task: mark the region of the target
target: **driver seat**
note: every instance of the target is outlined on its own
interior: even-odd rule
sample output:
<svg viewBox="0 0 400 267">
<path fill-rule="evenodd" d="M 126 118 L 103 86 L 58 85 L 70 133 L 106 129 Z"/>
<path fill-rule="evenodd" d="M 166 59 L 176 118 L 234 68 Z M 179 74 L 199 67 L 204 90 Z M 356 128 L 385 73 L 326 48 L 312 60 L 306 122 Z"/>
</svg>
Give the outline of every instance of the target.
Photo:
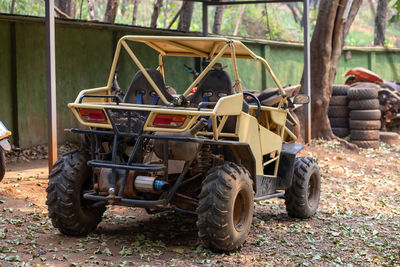
<svg viewBox="0 0 400 267">
<path fill-rule="evenodd" d="M 124 103 L 148 104 L 153 105 L 157 105 L 159 101 L 160 97 L 159 97 L 154 89 L 150 84 L 140 69 L 135 75 L 125 96 L 123 100 Z M 150 77 L 151 77 L 158 88 L 170 103 L 173 99 L 173 98 L 168 92 L 165 85 L 164 80 L 160 72 L 154 69 L 146 69 Z"/>
<path fill-rule="evenodd" d="M 191 102 L 192 106 L 197 107 L 200 102 L 217 102 L 220 98 L 228 95 L 232 95 L 234 92 L 231 80 L 227 72 L 221 69 L 213 69 L 208 72 L 203 79 L 199 82 L 199 86 L 194 94 Z"/>
<path fill-rule="evenodd" d="M 228 73 L 222 69 L 220 64 L 216 63 L 214 69 L 210 70 L 200 82 L 198 87 L 192 98 L 191 105 L 194 107 L 198 107 L 199 103 L 204 102 L 217 102 L 222 97 L 228 96 L 236 93 L 232 85 L 231 79 Z M 234 133 L 236 129 L 236 116 L 230 116 L 227 120 L 224 126 L 222 131 L 228 133 Z M 243 100 L 243 111 L 248 113 L 248 107 L 247 103 Z M 208 127 L 211 132 L 211 121 L 210 119 Z"/>
</svg>

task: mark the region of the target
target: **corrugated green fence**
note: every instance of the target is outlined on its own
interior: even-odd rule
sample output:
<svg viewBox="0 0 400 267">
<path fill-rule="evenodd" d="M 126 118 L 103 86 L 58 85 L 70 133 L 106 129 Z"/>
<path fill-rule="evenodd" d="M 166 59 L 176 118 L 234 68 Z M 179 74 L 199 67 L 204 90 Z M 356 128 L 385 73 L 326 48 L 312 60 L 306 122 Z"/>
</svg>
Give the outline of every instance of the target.
<svg viewBox="0 0 400 267">
<path fill-rule="evenodd" d="M 47 142 L 46 104 L 45 29 L 43 19 L 0 15 L 0 119 L 13 131 L 15 144 L 24 147 Z M 162 35 L 172 35 L 183 34 L 178 32 L 155 30 L 144 28 L 70 21 L 56 21 L 56 43 L 57 107 L 59 141 L 72 140 L 73 136 L 63 131 L 63 129 L 78 126 L 66 104 L 75 99 L 81 89 L 104 86 L 106 83 L 116 43 L 120 37 L 127 34 Z M 266 58 L 283 84 L 299 84 L 303 70 L 303 45 L 276 42 L 241 40 L 256 53 Z M 400 69 L 400 50 L 367 49 L 347 48 L 338 68 L 337 83 L 344 83 L 344 78 L 340 75 L 350 68 L 360 66 L 371 69 L 389 80 L 400 80 L 397 70 Z M 261 90 L 274 85 L 259 63 L 255 64 L 247 60 L 240 60 L 239 65 L 242 83 L 250 90 Z M 196 67 L 200 62 L 190 59 L 167 58 L 165 64 L 168 69 L 166 75 L 168 84 L 182 92 L 192 79 L 191 75 L 184 71 L 183 63 Z M 120 63 L 120 84 L 123 89 L 127 87 L 137 68 L 132 65 L 124 54 Z M 140 59 L 149 67 L 157 66 L 157 54 L 152 50 L 142 45 L 135 45 L 133 49 Z M 223 59 L 223 64 L 229 65 L 229 61 Z"/>
</svg>

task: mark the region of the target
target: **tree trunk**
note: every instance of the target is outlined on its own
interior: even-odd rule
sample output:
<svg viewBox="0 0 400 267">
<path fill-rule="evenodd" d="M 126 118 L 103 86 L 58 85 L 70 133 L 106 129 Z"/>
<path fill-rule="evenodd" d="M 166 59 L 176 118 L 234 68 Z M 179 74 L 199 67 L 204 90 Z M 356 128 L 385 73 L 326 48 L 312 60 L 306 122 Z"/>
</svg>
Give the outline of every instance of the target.
<svg viewBox="0 0 400 267">
<path fill-rule="evenodd" d="M 55 6 L 70 17 L 70 18 L 74 19 L 75 17 L 76 11 L 76 7 L 75 0 L 55 0 Z"/>
<path fill-rule="evenodd" d="M 14 14 L 15 2 L 15 0 L 12 0 L 10 14 Z"/>
<path fill-rule="evenodd" d="M 237 35 L 239 30 L 239 26 L 241 22 L 243 16 L 244 10 L 245 12 L 246 5 L 241 5 L 238 18 L 237 19 L 233 33 L 234 37 L 235 36 Z"/>
<path fill-rule="evenodd" d="M 163 28 L 166 29 L 167 27 L 167 20 L 169 9 L 168 10 L 169 5 L 169 1 L 167 0 L 166 1 L 166 2 L 164 10 L 164 15 Z"/>
<path fill-rule="evenodd" d="M 132 21 L 132 25 L 135 25 L 136 23 L 137 15 L 138 5 L 138 3 L 139 5 L 138 0 L 134 0 L 133 7 L 133 12 Z"/>
<path fill-rule="evenodd" d="M 194 2 L 188 1 L 184 1 L 183 4 L 182 11 L 180 15 L 178 26 L 178 30 L 181 31 L 189 31 L 193 12 L 194 4 Z"/>
<path fill-rule="evenodd" d="M 89 12 L 90 20 L 97 20 L 96 7 L 94 1 L 95 0 L 87 0 L 88 8 Z"/>
<path fill-rule="evenodd" d="M 387 23 L 388 13 L 388 1 L 386 0 L 379 0 L 378 3 L 375 21 L 374 43 L 375 46 L 384 46 L 385 38 L 385 32 Z"/>
<path fill-rule="evenodd" d="M 371 13 L 372 13 L 373 17 L 376 17 L 376 9 L 374 4 L 374 0 L 368 0 L 369 5 Z"/>
<path fill-rule="evenodd" d="M 118 8 L 119 2 L 119 0 L 108 0 L 107 3 L 104 15 L 104 22 L 110 23 L 114 23 L 115 21 L 116 16 Z"/>
<path fill-rule="evenodd" d="M 294 19 L 296 23 L 300 24 L 301 20 L 300 18 L 301 14 L 298 13 L 298 7 L 297 9 L 293 6 L 298 4 L 296 3 L 289 3 L 285 4 L 287 5 L 291 12 Z"/>
<path fill-rule="evenodd" d="M 217 5 L 216 8 L 214 18 L 214 22 L 212 32 L 215 34 L 220 34 L 221 27 L 223 15 L 224 10 L 224 6 L 222 5 Z M 219 2 L 223 2 L 223 0 L 218 0 Z"/>
<path fill-rule="evenodd" d="M 153 14 L 152 14 L 150 27 L 152 28 L 156 28 L 157 26 L 157 20 L 159 16 L 162 5 L 162 0 L 156 0 L 154 4 Z"/>
<path fill-rule="evenodd" d="M 124 16 L 126 12 L 127 7 L 129 4 L 128 0 L 122 0 L 120 8 L 121 16 Z"/>
<path fill-rule="evenodd" d="M 311 3 L 310 4 L 312 5 L 312 9 L 315 10 L 319 7 L 318 6 L 319 1 L 317 0 L 311 0 Z"/>
<path fill-rule="evenodd" d="M 311 43 L 311 92 L 312 97 L 311 102 L 311 114 L 312 138 L 318 138 L 331 139 L 335 137 L 331 129 L 329 120 L 327 115 L 330 98 L 332 94 L 332 87 L 336 74 L 337 68 L 342 52 L 345 39 L 363 0 L 321 0 L 320 3 L 318 16 L 314 32 Z"/>
</svg>

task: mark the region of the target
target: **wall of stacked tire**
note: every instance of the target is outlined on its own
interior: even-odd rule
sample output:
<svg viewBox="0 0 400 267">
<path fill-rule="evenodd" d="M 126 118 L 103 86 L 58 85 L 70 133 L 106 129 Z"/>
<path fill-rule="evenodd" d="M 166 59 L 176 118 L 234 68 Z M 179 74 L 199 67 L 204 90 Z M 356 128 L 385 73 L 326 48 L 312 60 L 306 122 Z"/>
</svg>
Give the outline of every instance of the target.
<svg viewBox="0 0 400 267">
<path fill-rule="evenodd" d="M 349 86 L 345 85 L 334 85 L 332 89 L 332 96 L 330 100 L 328 111 L 328 115 L 333 133 L 337 136 L 343 138 L 349 135 L 350 132 L 349 127 L 349 117 L 348 98 L 348 94 Z"/>
<path fill-rule="evenodd" d="M 378 97 L 380 86 L 372 83 L 356 83 L 350 86 L 344 85 L 333 85 L 332 94 L 328 111 L 328 116 L 330 120 L 332 130 L 335 135 L 342 138 L 349 136 L 349 141 L 362 148 L 380 148 L 380 141 L 388 143 L 392 145 L 399 143 L 398 134 L 387 132 L 381 132 L 381 114 L 380 105 Z"/>
</svg>

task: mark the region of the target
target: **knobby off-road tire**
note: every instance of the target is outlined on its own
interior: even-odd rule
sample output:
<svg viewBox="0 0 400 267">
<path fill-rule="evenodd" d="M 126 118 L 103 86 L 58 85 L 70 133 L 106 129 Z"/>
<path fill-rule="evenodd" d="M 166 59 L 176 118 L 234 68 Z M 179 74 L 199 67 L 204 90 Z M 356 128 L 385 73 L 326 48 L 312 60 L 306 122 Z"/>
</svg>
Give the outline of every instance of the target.
<svg viewBox="0 0 400 267">
<path fill-rule="evenodd" d="M 5 175 L 6 168 L 5 155 L 5 154 L 2 148 L 0 146 L 0 182 L 1 182 Z"/>
<path fill-rule="evenodd" d="M 332 96 L 347 96 L 349 88 L 351 88 L 347 85 L 333 85 L 332 88 Z"/>
<path fill-rule="evenodd" d="M 355 130 L 379 130 L 381 127 L 381 121 L 379 120 L 350 120 L 350 129 Z"/>
<path fill-rule="evenodd" d="M 348 118 L 329 118 L 331 126 L 331 127 L 338 128 L 348 128 L 349 126 L 349 122 Z"/>
<path fill-rule="evenodd" d="M 338 128 L 332 127 L 332 132 L 338 137 L 343 138 L 349 135 L 350 133 L 350 132 L 349 128 Z"/>
<path fill-rule="evenodd" d="M 350 111 L 350 119 L 355 120 L 380 120 L 381 116 L 381 111 L 377 109 L 373 110 L 354 110 Z"/>
<path fill-rule="evenodd" d="M 379 133 L 380 139 L 381 141 L 386 143 L 390 145 L 397 145 L 399 142 L 399 135 L 397 133 L 391 132 L 381 132 Z"/>
<path fill-rule="evenodd" d="M 376 149 L 380 147 L 380 142 L 377 140 L 353 140 L 350 142 L 356 145 L 361 148 L 372 148 Z"/>
<path fill-rule="evenodd" d="M 349 108 L 346 106 L 329 106 L 328 109 L 328 117 L 333 118 L 343 118 L 348 117 L 349 112 Z"/>
<path fill-rule="evenodd" d="M 358 84 L 351 87 L 348 92 L 348 98 L 352 100 L 370 99 L 374 99 L 378 98 L 378 93 L 379 87 L 373 84 L 363 83 L 362 84 Z"/>
<path fill-rule="evenodd" d="M 377 99 L 364 99 L 362 100 L 351 100 L 348 105 L 348 107 L 352 110 L 372 110 L 379 109 L 379 100 Z"/>
<path fill-rule="evenodd" d="M 306 157 L 300 157 L 295 159 L 295 165 L 293 181 L 291 187 L 285 190 L 285 201 L 286 209 L 289 215 L 289 216 L 299 218 L 306 218 L 310 217 L 316 213 L 319 204 L 320 196 L 321 179 L 318 165 L 314 159 Z"/>
<path fill-rule="evenodd" d="M 202 189 L 199 198 L 199 206 L 197 210 L 198 220 L 197 218 L 198 235 L 203 244 L 209 248 L 224 251 L 232 251 L 237 249 L 244 243 L 248 236 L 252 222 L 254 207 L 253 196 L 254 194 L 249 172 L 243 167 L 231 162 L 225 162 L 224 164 L 215 167 L 211 169 L 202 184 Z"/>
<path fill-rule="evenodd" d="M 105 206 L 95 207 L 90 207 L 93 202 L 83 199 L 83 191 L 91 189 L 92 169 L 86 164 L 90 158 L 87 153 L 79 151 L 75 151 L 62 155 L 64 156 L 55 163 L 49 177 L 49 182 L 47 190 L 47 197 L 48 213 L 54 227 L 59 229 L 60 232 L 67 235 L 78 236 L 86 235 L 96 229 L 102 218 L 102 215 L 105 210 Z"/>
<path fill-rule="evenodd" d="M 347 106 L 348 102 L 347 96 L 332 96 L 330 99 L 329 105 L 332 106 Z"/>
<path fill-rule="evenodd" d="M 350 136 L 351 140 L 379 140 L 379 131 L 377 130 L 351 130 L 350 132 Z"/>
</svg>

